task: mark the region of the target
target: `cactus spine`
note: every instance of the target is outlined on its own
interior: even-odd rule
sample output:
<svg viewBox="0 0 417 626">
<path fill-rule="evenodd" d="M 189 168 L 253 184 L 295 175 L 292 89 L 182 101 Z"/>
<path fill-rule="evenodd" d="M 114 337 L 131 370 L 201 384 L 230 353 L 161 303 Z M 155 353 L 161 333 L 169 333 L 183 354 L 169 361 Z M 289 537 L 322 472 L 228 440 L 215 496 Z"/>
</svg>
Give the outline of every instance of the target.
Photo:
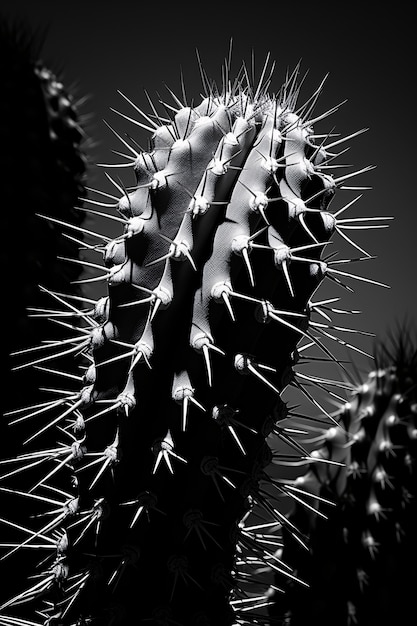
<svg viewBox="0 0 417 626">
<path fill-rule="evenodd" d="M 325 429 L 316 436 L 320 446 L 310 454 L 337 464 L 311 465 L 306 474 L 295 481 L 296 486 L 324 499 L 317 502 L 317 512 L 307 511 L 296 503 L 288 518 L 305 535 L 310 551 L 299 550 L 287 535 L 283 553 L 302 578 L 310 583 L 309 591 L 277 579 L 278 586 L 288 587 L 285 595 L 270 592 L 274 602 L 270 608 L 271 617 L 285 619 L 290 626 L 305 624 L 307 618 L 339 626 L 363 625 L 382 626 L 394 623 L 408 624 L 412 622 L 413 594 L 413 578 L 410 574 L 415 566 L 417 551 L 415 536 L 416 510 L 416 387 L 417 377 L 415 343 L 407 332 L 402 331 L 392 342 L 392 347 L 381 346 L 376 352 L 375 367 L 357 387 L 347 402 L 338 410 L 340 425 Z"/>
<path fill-rule="evenodd" d="M 109 174 L 115 194 L 99 192 L 89 202 L 117 209 L 112 218 L 124 227 L 114 240 L 89 232 L 91 253 L 103 255 L 104 266 L 86 259 L 84 264 L 96 274 L 79 282 L 107 283 L 108 293 L 90 309 L 79 309 L 60 295 L 65 310 L 83 321 L 77 333 L 58 349 L 81 357 L 84 368 L 84 387 L 63 389 L 57 399 L 28 412 L 28 417 L 42 412 L 43 423 L 33 429 L 27 443 L 33 444 L 51 430 L 59 430 L 59 446 L 19 456 L 23 470 L 35 459 L 43 462 L 41 479 L 29 485 L 29 497 L 40 499 L 60 487 L 57 508 L 49 523 L 34 532 L 24 528 L 26 548 L 43 538 L 49 558 L 43 564 L 36 583 L 3 604 L 3 611 L 41 596 L 47 600 L 41 612 L 45 624 L 124 624 L 139 623 L 228 626 L 247 623 L 243 587 L 245 580 L 236 563 L 236 550 L 244 550 L 292 577 L 297 578 L 241 521 L 256 499 L 270 511 L 259 490 L 259 479 L 272 454 L 265 439 L 274 427 L 273 413 L 286 413 L 280 394 L 289 383 L 312 397 L 294 370 L 301 338 L 311 342 L 330 358 L 323 338 L 332 324 L 311 326 L 310 315 L 320 303 L 311 299 L 325 276 L 338 282 L 357 278 L 323 255 L 331 236 L 356 220 L 337 217 L 354 203 L 350 201 L 336 213 L 329 212 L 330 200 L 346 180 L 370 168 L 337 177 L 331 175 L 332 147 L 342 142 L 316 138 L 312 126 L 337 110 L 338 106 L 320 115 L 312 114 L 322 86 L 302 105 L 298 105 L 298 69 L 291 74 L 277 94 L 269 95 L 269 56 L 257 84 L 250 83 L 244 66 L 233 83 L 226 63 L 222 90 L 210 83 L 201 69 L 205 98 L 195 107 L 172 93 L 174 105 L 165 105 L 170 119 L 162 118 L 151 102 L 152 114 L 144 113 L 126 97 L 140 119 L 120 114 L 129 121 L 152 132 L 148 152 L 114 131 L 123 144 L 126 162 L 135 172 L 132 186 Z M 44 362 L 39 354 L 21 367 Z M 273 509 L 276 522 L 286 524 L 281 513 Z"/>
</svg>

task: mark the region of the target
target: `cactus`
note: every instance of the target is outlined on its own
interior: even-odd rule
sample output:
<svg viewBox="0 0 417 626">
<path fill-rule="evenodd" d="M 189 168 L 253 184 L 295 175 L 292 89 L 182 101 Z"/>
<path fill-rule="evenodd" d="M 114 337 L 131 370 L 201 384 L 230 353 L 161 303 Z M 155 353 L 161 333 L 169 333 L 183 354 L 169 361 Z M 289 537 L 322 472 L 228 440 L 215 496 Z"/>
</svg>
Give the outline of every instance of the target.
<svg viewBox="0 0 417 626">
<path fill-rule="evenodd" d="M 3 614 L 35 600 L 43 624 L 162 624 L 227 626 L 247 623 L 244 586 L 247 579 L 236 558 L 243 551 L 297 580 L 297 576 L 242 521 L 255 501 L 285 526 L 286 517 L 263 497 L 259 481 L 272 456 L 266 438 L 287 411 L 280 394 L 290 384 L 318 406 L 307 386 L 334 384 L 321 378 L 305 377 L 294 370 L 300 339 L 318 348 L 325 359 L 335 359 L 325 344 L 334 327 L 309 319 L 325 302 L 312 299 L 324 277 L 340 285 L 356 279 L 375 282 L 344 270 L 346 259 L 337 260 L 324 254 L 331 237 L 338 232 L 356 248 L 344 230 L 362 218 L 338 217 L 355 203 L 356 197 L 333 213 L 328 208 L 337 189 L 351 191 L 350 178 L 371 169 L 367 167 L 341 176 L 332 175 L 334 148 L 347 139 L 314 134 L 313 126 L 337 111 L 339 105 L 321 114 L 313 113 L 324 82 L 302 106 L 297 104 L 301 86 L 298 67 L 288 75 L 278 94 L 268 94 L 272 73 L 268 55 L 258 81 L 249 80 L 245 64 L 232 82 L 229 59 L 224 66 L 222 89 L 209 81 L 200 63 L 204 97 L 195 107 L 170 90 L 174 105 L 162 103 L 169 118 L 163 117 L 149 98 L 151 113 L 145 113 L 125 95 L 121 96 L 136 111 L 136 117 L 120 112 L 125 120 L 151 132 L 150 146 L 145 152 L 135 139 L 111 129 L 123 144 L 122 165 L 133 168 L 134 184 L 124 183 L 112 173 L 107 175 L 114 193 L 97 191 L 87 202 L 94 204 L 88 214 L 108 217 L 119 224 L 121 231 L 114 239 L 86 230 L 86 260 L 66 259 L 95 273 L 76 282 L 107 284 L 107 293 L 91 308 L 80 308 L 64 295 L 56 295 L 68 317 L 83 321 L 72 337 L 39 353 L 16 367 L 24 369 L 71 354 L 80 357 L 84 373 L 82 387 L 69 384 L 49 401 L 21 412 L 28 426 L 39 419 L 26 441 L 29 451 L 13 460 L 27 478 L 27 488 L 16 494 L 45 509 L 36 530 L 20 526 L 22 538 L 9 545 L 9 552 L 41 545 L 46 551 L 34 582 L 2 604 Z M 56 431 L 59 443 L 42 449 L 38 442 Z M 26 470 L 34 463 L 43 471 L 35 482 Z M 292 440 L 291 430 L 276 430 L 284 441 Z M 371 256 L 361 248 L 361 260 Z"/>
<path fill-rule="evenodd" d="M 277 578 L 276 585 L 287 588 L 285 596 L 271 590 L 270 597 L 274 600 L 269 610 L 271 617 L 285 619 L 290 626 L 305 624 L 307 619 L 334 626 L 408 624 L 413 622 L 413 577 L 409 576 L 415 567 L 417 548 L 415 536 L 416 513 L 416 413 L 417 353 L 410 333 L 403 329 L 391 340 L 391 346 L 377 345 L 374 368 L 338 411 L 339 425 L 324 430 L 315 437 L 320 446 L 310 454 L 316 458 L 327 459 L 331 464 L 311 464 L 306 474 L 294 480 L 296 487 L 321 497 L 316 512 L 308 511 L 296 503 L 287 518 L 305 534 L 310 551 L 299 550 L 287 535 L 282 554 L 311 586 L 307 591 Z"/>
<path fill-rule="evenodd" d="M 39 219 L 36 214 L 42 212 L 79 226 L 84 220 L 84 215 L 73 207 L 85 192 L 86 159 L 81 149 L 84 134 L 78 122 L 76 107 L 63 85 L 39 58 L 42 41 L 23 23 L 13 23 L 3 16 L 0 20 L 0 65 L 4 92 L 0 103 L 1 121 L 0 129 L 2 142 L 1 169 L 6 183 L 3 193 L 2 229 L 9 234 L 2 246 L 2 263 L 8 267 L 13 258 L 13 270 L 3 277 L 3 289 L 10 297 L 3 314 L 4 323 L 9 330 L 2 342 L 2 379 L 5 391 L 2 395 L 2 412 L 15 403 L 14 392 L 21 395 L 21 388 L 36 387 L 30 383 L 36 373 L 32 372 L 23 383 L 9 374 L 11 366 L 10 352 L 39 342 L 39 337 L 45 338 L 49 325 L 29 321 L 27 306 L 45 306 L 45 296 L 39 293 L 38 283 L 52 289 L 69 289 L 74 295 L 80 290 L 70 282 L 80 274 L 80 267 L 69 267 L 56 257 L 78 254 L 78 246 L 62 235 L 61 229 L 56 224 Z M 14 236 L 18 233 L 20 252 L 16 254 Z M 13 385 L 14 393 L 7 392 Z"/>
<path fill-rule="evenodd" d="M 43 383 L 44 373 L 36 369 L 24 371 L 18 376 L 10 371 L 14 363 L 9 354 L 37 344 L 51 331 L 49 322 L 42 318 L 42 311 L 28 311 L 27 307 L 41 308 L 51 305 L 46 294 L 48 289 L 60 289 L 75 295 L 80 294 L 80 288 L 70 282 L 80 276 L 81 268 L 62 263 L 57 256 L 78 255 L 78 245 L 61 234 L 62 229 L 55 224 L 36 217 L 36 213 L 44 212 L 78 226 L 84 222 L 84 215 L 73 207 L 84 193 L 86 159 L 81 147 L 84 137 L 74 101 L 57 78 L 40 59 L 42 41 L 25 23 L 13 23 L 5 17 L 0 19 L 0 67 L 2 79 L 2 97 L 0 101 L 1 171 L 4 178 L 1 219 L 4 236 L 2 246 L 2 266 L 9 269 L 4 274 L 2 282 L 3 293 L 7 295 L 2 314 L 4 329 L 1 345 L 1 414 L 13 410 L 24 401 L 29 405 L 42 401 L 43 396 L 37 388 Z M 18 426 L 9 428 L 3 418 L 0 431 L 0 459 L 13 456 L 21 450 Z M 0 495 L 2 517 L 11 506 L 21 523 L 30 520 L 26 515 L 27 506 L 15 498 L 11 500 L 3 491 Z M 2 578 L 3 593 L 14 588 L 9 572 L 4 571 Z M 68 331 L 56 323 L 52 338 L 57 341 L 65 337 Z M 27 555 L 21 554 L 21 562 L 15 561 L 15 573 L 27 562 Z M 77 366 L 72 359 L 66 361 L 65 366 L 69 371 Z M 15 476 L 14 488 L 19 488 L 18 476 Z M 43 285 L 43 292 L 39 291 L 38 284 Z M 40 318 L 34 320 L 32 314 Z"/>
</svg>

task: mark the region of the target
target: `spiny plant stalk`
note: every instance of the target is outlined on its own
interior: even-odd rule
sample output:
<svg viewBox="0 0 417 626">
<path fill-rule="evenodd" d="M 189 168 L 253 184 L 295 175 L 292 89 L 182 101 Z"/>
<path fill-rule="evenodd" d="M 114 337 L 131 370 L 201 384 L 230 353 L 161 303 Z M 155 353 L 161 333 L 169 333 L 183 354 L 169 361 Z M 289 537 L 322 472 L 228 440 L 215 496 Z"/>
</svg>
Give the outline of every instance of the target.
<svg viewBox="0 0 417 626">
<path fill-rule="evenodd" d="M 1 263 L 6 270 L 2 280 L 3 294 L 7 294 L 2 313 L 4 329 L 1 345 L 1 415 L 24 403 L 33 404 L 42 401 L 44 394 L 39 392 L 38 387 L 43 384 L 45 374 L 35 369 L 27 370 L 17 377 L 11 370 L 15 362 L 9 354 L 37 344 L 46 337 L 51 325 L 45 318 L 45 306 L 50 307 L 50 298 L 45 297 L 45 289 L 59 289 L 80 296 L 80 286 L 71 284 L 81 274 L 81 268 L 63 263 L 57 256 L 78 255 L 78 245 L 61 234 L 62 229 L 51 221 L 40 220 L 35 214 L 41 211 L 79 227 L 86 217 L 73 207 L 85 193 L 86 160 L 82 147 L 84 136 L 75 101 L 52 71 L 40 60 L 43 38 L 23 23 L 14 22 L 6 17 L 0 17 L 0 69 L 2 88 L 0 103 L 0 132 L 1 140 L 0 169 L 3 177 L 1 223 L 3 235 Z M 3 418 L 0 429 L 0 459 L 15 455 L 21 450 L 19 428 L 7 428 L 7 421 Z M 0 493 L 1 516 L 11 509 L 21 522 L 29 521 L 26 503 Z M 12 588 L 12 579 L 28 560 L 28 555 L 22 552 L 20 560 L 16 560 L 12 577 L 7 563 L 1 563 L 3 594 Z M 66 336 L 67 330 L 56 323 L 53 338 L 57 342 Z M 70 370 L 77 367 L 72 358 L 63 365 Z M 16 474 L 14 486 L 19 489 L 19 479 Z"/>
<path fill-rule="evenodd" d="M 391 345 L 379 345 L 376 351 L 375 366 L 339 411 L 339 424 L 316 434 L 317 449 L 311 452 L 312 457 L 342 464 L 311 464 L 306 474 L 294 481 L 294 487 L 322 500 L 317 500 L 316 511 L 308 510 L 296 502 L 288 519 L 303 533 L 310 548 L 309 552 L 300 550 L 286 533 L 281 558 L 286 558 L 310 586 L 308 591 L 276 575 L 275 585 L 286 590 L 285 595 L 270 589 L 270 616 L 291 626 L 303 625 L 309 622 L 342 626 L 383 626 L 394 623 L 409 624 L 413 622 L 415 580 L 417 549 L 415 530 L 417 519 L 416 501 L 417 407 L 417 360 L 416 343 L 406 329 L 392 338 Z"/>
<path fill-rule="evenodd" d="M 2 341 L 2 379 L 4 386 L 2 397 L 2 412 L 15 405 L 16 394 L 21 394 L 26 385 L 32 387 L 30 379 L 37 375 L 34 371 L 18 382 L 16 377 L 9 374 L 13 362 L 8 353 L 33 345 L 46 336 L 49 326 L 31 321 L 27 307 L 45 306 L 45 295 L 39 291 L 39 283 L 50 289 L 69 289 L 72 294 L 80 293 L 79 287 L 70 283 L 81 274 L 81 268 L 62 263 L 58 256 L 78 255 L 78 245 L 61 234 L 63 230 L 52 221 L 42 221 L 35 215 L 41 211 L 79 227 L 86 217 L 73 207 L 85 193 L 86 160 L 81 147 L 84 137 L 78 118 L 76 104 L 61 82 L 40 59 L 43 38 L 23 23 L 14 22 L 6 17 L 0 16 L 0 68 L 2 80 L 2 97 L 0 101 L 2 151 L 0 158 L 0 167 L 5 181 L 2 196 L 2 229 L 6 234 L 2 247 L 2 262 L 4 267 L 9 267 L 12 258 L 16 280 L 10 271 L 3 277 L 2 288 L 10 297 L 2 317 L 8 330 Z M 19 254 L 16 254 L 15 237 L 19 238 Z"/>
<path fill-rule="evenodd" d="M 300 339 L 319 348 L 323 356 L 335 360 L 325 342 L 337 332 L 331 321 L 313 322 L 310 315 L 327 304 L 314 299 L 315 292 L 325 278 L 341 285 L 357 280 L 375 282 L 345 270 L 348 260 L 325 255 L 330 238 L 337 232 L 358 247 L 344 232 L 350 225 L 364 226 L 363 218 L 341 218 L 358 197 L 331 213 L 329 205 L 337 189 L 352 191 L 351 180 L 371 167 L 338 176 L 332 175 L 334 148 L 348 139 L 314 134 L 313 126 L 337 111 L 339 105 L 319 114 L 314 112 L 324 81 L 302 106 L 297 104 L 301 86 L 298 66 L 276 94 L 268 94 L 272 73 L 268 55 L 258 81 L 250 80 L 245 65 L 232 81 L 229 58 L 225 63 L 221 89 L 209 81 L 200 63 L 204 95 L 198 106 L 188 104 L 183 83 L 181 97 L 169 90 L 174 104 L 161 103 L 165 110 L 163 117 L 149 98 L 151 112 L 145 113 L 123 93 L 123 100 L 135 110 L 135 117 L 121 112 L 121 117 L 151 134 L 149 150 L 142 150 L 134 137 L 113 131 L 122 144 L 122 162 L 109 167 L 131 167 L 135 183 L 126 185 L 113 171 L 106 174 L 114 193 L 96 191 L 89 214 L 104 216 L 120 224 L 121 232 L 112 240 L 94 231 L 85 231 L 89 255 L 81 264 L 93 274 L 76 282 L 107 284 L 107 294 L 86 309 L 64 295 L 54 295 L 67 315 L 82 322 L 61 344 L 43 344 L 15 369 L 37 366 L 59 368 L 60 358 L 69 354 L 80 357 L 84 368 L 83 385 L 71 381 L 51 399 L 17 414 L 28 424 L 27 451 L 14 459 L 15 467 L 28 478 L 28 488 L 15 495 L 45 506 L 36 529 L 13 526 L 22 538 L 10 544 L 4 558 L 17 549 L 44 550 L 36 575 L 22 592 L 2 603 L 3 614 L 38 600 L 37 622 L 9 621 L 14 624 L 120 624 L 230 625 L 250 623 L 243 586 L 247 579 L 238 564 L 237 553 L 243 550 L 303 585 L 288 565 L 275 556 L 259 535 L 241 523 L 256 499 L 271 513 L 259 487 L 260 476 L 272 457 L 266 438 L 286 410 L 280 394 L 290 384 L 316 403 L 308 388 L 334 383 L 296 374 Z M 55 431 L 58 442 L 42 448 L 39 442 Z M 42 477 L 33 482 L 27 469 L 41 465 Z M 279 510 L 272 509 L 277 524 L 288 525 Z M 359 261 L 371 256 L 361 248 Z M 291 433 L 284 430 L 281 437 L 291 440 Z M 42 212 L 41 218 L 60 223 Z"/>
</svg>

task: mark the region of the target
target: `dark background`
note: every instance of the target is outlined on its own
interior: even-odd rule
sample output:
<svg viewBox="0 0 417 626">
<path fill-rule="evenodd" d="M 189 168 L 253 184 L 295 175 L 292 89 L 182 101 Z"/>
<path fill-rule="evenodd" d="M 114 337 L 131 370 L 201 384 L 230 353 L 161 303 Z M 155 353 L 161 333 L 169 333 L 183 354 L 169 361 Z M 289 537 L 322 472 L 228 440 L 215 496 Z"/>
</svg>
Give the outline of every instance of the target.
<svg viewBox="0 0 417 626">
<path fill-rule="evenodd" d="M 339 111 L 315 127 L 316 132 L 334 131 L 346 135 L 367 126 L 370 130 L 350 142 L 351 148 L 338 162 L 352 164 L 352 170 L 375 164 L 377 168 L 354 179 L 351 184 L 373 186 L 346 216 L 396 216 L 387 230 L 349 232 L 377 259 L 349 266 L 349 270 L 389 284 L 390 290 L 350 280 L 355 291 L 353 295 L 333 286 L 321 288 L 320 295 L 341 296 L 346 308 L 362 309 L 363 315 L 349 318 L 346 325 L 374 332 L 383 340 L 388 330 L 404 319 L 414 320 L 417 309 L 415 289 L 415 238 L 417 222 L 413 182 L 416 175 L 414 160 L 415 117 L 413 44 L 415 38 L 411 6 L 405 3 L 375 4 L 371 10 L 368 3 L 225 2 L 186 4 L 145 3 L 122 0 L 110 3 L 74 0 L 70 2 L 46 1 L 2 0 L 4 14 L 23 19 L 46 35 L 42 56 L 45 63 L 55 71 L 76 98 L 89 97 L 79 110 L 89 118 L 85 126 L 89 140 L 85 145 L 89 158 L 88 185 L 112 191 L 102 171 L 94 163 L 118 161 L 110 150 L 122 148 L 103 122 L 103 117 L 120 132 L 129 131 L 146 147 L 147 133 L 111 112 L 110 106 L 135 117 L 135 113 L 116 91 L 121 90 L 145 111 L 150 112 L 144 89 L 156 103 L 159 97 L 172 103 L 166 84 L 177 94 L 181 93 L 180 72 L 182 68 L 189 98 L 198 101 L 201 85 L 195 48 L 198 48 L 206 73 L 217 81 L 221 80 L 220 69 L 233 37 L 233 70 L 238 71 L 243 58 L 250 67 L 253 49 L 258 77 L 268 51 L 277 64 L 271 89 L 277 91 L 288 68 L 292 69 L 301 60 L 302 74 L 308 70 L 300 102 L 306 100 L 327 72 L 329 76 L 315 113 L 320 113 L 348 98 Z M 335 244 L 344 258 L 358 256 L 357 251 L 335 237 Z M 338 207 L 352 199 L 352 192 L 339 192 Z M 124 170 L 119 170 L 127 183 L 132 181 Z M 346 170 L 335 170 L 337 176 Z M 113 223 L 106 220 L 105 228 Z"/>
</svg>

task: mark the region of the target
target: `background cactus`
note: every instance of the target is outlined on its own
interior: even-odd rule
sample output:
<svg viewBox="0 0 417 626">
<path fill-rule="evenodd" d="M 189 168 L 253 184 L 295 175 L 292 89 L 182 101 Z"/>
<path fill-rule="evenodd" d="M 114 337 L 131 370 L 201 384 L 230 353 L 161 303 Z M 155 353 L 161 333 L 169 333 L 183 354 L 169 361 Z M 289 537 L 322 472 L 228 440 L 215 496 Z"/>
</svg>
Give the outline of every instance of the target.
<svg viewBox="0 0 417 626">
<path fill-rule="evenodd" d="M 73 100 L 57 77 L 39 60 L 43 38 L 33 34 L 27 25 L 2 18 L 0 22 L 1 71 L 3 87 L 3 96 L 0 103 L 2 122 L 0 128 L 2 145 L 1 166 L 6 184 L 2 198 L 2 227 L 5 233 L 19 233 L 20 251 L 16 255 L 13 235 L 5 238 L 2 247 L 2 263 L 7 267 L 13 257 L 13 271 L 4 276 L 2 285 L 11 298 L 3 314 L 4 322 L 9 331 L 2 340 L 2 379 L 5 383 L 1 401 L 3 411 L 14 403 L 19 389 L 33 387 L 31 380 L 37 374 L 33 371 L 23 380 L 10 375 L 11 361 L 9 353 L 19 348 L 36 344 L 50 326 L 39 322 L 30 322 L 26 306 L 44 306 L 46 296 L 39 292 L 38 283 L 52 289 L 67 289 L 74 294 L 79 292 L 79 287 L 70 284 L 80 273 L 80 268 L 62 263 L 57 256 L 78 255 L 78 246 L 63 235 L 56 224 L 39 219 L 36 214 L 43 211 L 52 216 L 80 226 L 85 216 L 74 208 L 85 189 L 86 158 L 80 148 L 84 137 Z M 18 201 L 20 206 L 18 216 L 13 209 Z"/>
<path fill-rule="evenodd" d="M 295 486 L 326 500 L 316 502 L 317 512 L 309 511 L 296 503 L 288 518 L 304 534 L 309 551 L 301 549 L 286 534 L 283 554 L 302 578 L 310 584 L 309 589 L 294 585 L 277 575 L 274 583 L 287 591 L 284 595 L 271 589 L 270 596 L 274 602 L 269 608 L 271 617 L 294 626 L 311 622 L 344 626 L 356 624 L 363 625 L 413 624 L 413 586 L 417 548 L 415 536 L 416 512 L 416 360 L 415 341 L 407 331 L 402 330 L 392 341 L 392 346 L 380 346 L 377 351 L 374 368 L 337 413 L 340 425 L 319 431 L 314 439 L 318 447 L 310 455 L 344 464 L 340 466 L 311 463 L 306 474 L 295 481 Z"/>
<path fill-rule="evenodd" d="M 0 101 L 0 132 L 1 142 L 0 167 L 3 178 L 1 225 L 5 235 L 2 242 L 1 261 L 5 270 L 1 285 L 8 297 L 2 312 L 4 330 L 1 345 L 1 370 L 2 390 L 0 403 L 2 415 L 25 402 L 29 405 L 41 401 L 45 395 L 37 389 L 43 383 L 45 374 L 36 369 L 22 371 L 19 377 L 10 371 L 15 363 L 9 354 L 39 344 L 47 335 L 56 342 L 65 337 L 68 331 L 57 323 L 51 331 L 51 324 L 45 320 L 30 318 L 34 311 L 28 311 L 27 307 L 43 308 L 51 305 L 51 298 L 46 295 L 45 289 L 63 290 L 72 295 L 80 294 L 80 287 L 71 283 L 81 274 L 81 268 L 63 263 L 57 256 L 78 255 L 78 245 L 63 235 L 58 225 L 38 218 L 35 214 L 42 212 L 78 226 L 84 222 L 85 216 L 74 207 L 85 192 L 86 159 L 82 147 L 84 136 L 74 100 L 57 77 L 40 60 L 42 38 L 26 24 L 0 17 L 0 69 L 2 80 L 2 97 Z M 0 456 L 3 460 L 20 452 L 21 433 L 18 426 L 8 427 L 7 420 L 3 419 L 0 426 Z M 15 498 L 11 500 L 3 491 L 0 495 L 2 517 L 8 516 L 11 506 L 16 517 L 22 524 L 28 519 L 27 506 Z M 2 577 L 3 593 L 13 588 L 13 578 L 6 568 Z M 15 562 L 14 573 L 28 563 L 28 555 L 22 555 Z M 78 368 L 73 359 L 67 359 L 64 366 L 70 371 Z M 19 489 L 19 478 L 16 474 L 14 486 Z M 55 381 L 55 386 L 63 381 L 59 376 Z M 34 314 L 42 318 L 41 310 Z"/>
<path fill-rule="evenodd" d="M 236 565 L 236 550 L 244 550 L 292 579 L 297 577 L 252 530 L 239 524 L 256 501 L 279 523 L 289 525 L 281 511 L 271 508 L 258 486 L 264 468 L 271 462 L 271 451 L 265 439 L 274 428 L 279 438 L 297 446 L 289 429 L 276 427 L 287 411 L 279 395 L 289 384 L 298 388 L 306 398 L 322 408 L 307 386 L 351 386 L 295 372 L 300 338 L 319 349 L 324 359 L 334 359 L 325 341 L 344 328 L 311 321 L 311 314 L 327 304 L 312 298 L 325 276 L 340 285 L 355 279 L 375 282 L 344 270 L 348 260 L 325 255 L 326 244 L 337 230 L 359 251 L 344 230 L 364 218 L 346 218 L 344 214 L 359 198 L 354 197 L 333 212 L 328 209 L 336 189 L 355 190 L 349 180 L 369 167 L 337 177 L 331 174 L 337 154 L 332 150 L 347 139 L 314 134 L 313 125 L 337 111 L 338 106 L 317 115 L 314 111 L 323 84 L 300 106 L 298 68 L 287 79 L 277 94 L 268 95 L 272 72 L 268 57 L 258 81 L 249 80 L 245 65 L 233 81 L 227 61 L 221 90 L 215 87 L 200 66 L 205 97 L 196 107 L 171 92 L 173 104 L 163 104 L 168 118 L 162 116 L 150 100 L 151 113 L 144 113 L 126 97 L 140 119 L 121 116 L 153 133 L 146 152 L 129 136 L 116 133 L 123 145 L 123 165 L 133 168 L 134 183 L 123 183 L 117 176 L 108 174 L 116 195 L 98 191 L 88 202 L 117 210 L 103 213 L 124 226 L 115 240 L 86 229 L 88 257 L 102 255 L 105 267 L 89 259 L 81 263 L 101 273 L 76 282 L 107 282 L 109 292 L 93 306 L 79 307 L 68 296 L 56 295 L 65 312 L 81 322 L 74 335 L 44 356 L 43 348 L 16 368 L 36 367 L 68 353 L 79 356 L 84 369 L 83 384 L 56 390 L 56 399 L 18 412 L 28 425 L 37 422 L 26 441 L 27 451 L 13 460 L 28 485 L 16 494 L 46 508 L 37 529 L 17 528 L 25 537 L 8 545 L 12 549 L 46 549 L 35 583 L 2 604 L 3 614 L 37 598 L 45 601 L 38 612 L 46 624 L 126 624 L 135 623 L 228 625 L 248 622 L 241 585 L 247 578 Z M 39 446 L 58 430 L 58 444 Z M 41 477 L 34 481 L 27 469 L 41 466 Z M 9 623 L 34 624 L 9 617 Z M 370 257 L 361 247 L 359 261 Z M 89 213 L 103 215 L 102 209 L 91 209 Z M 50 318 L 62 315 L 51 310 Z"/>
</svg>

